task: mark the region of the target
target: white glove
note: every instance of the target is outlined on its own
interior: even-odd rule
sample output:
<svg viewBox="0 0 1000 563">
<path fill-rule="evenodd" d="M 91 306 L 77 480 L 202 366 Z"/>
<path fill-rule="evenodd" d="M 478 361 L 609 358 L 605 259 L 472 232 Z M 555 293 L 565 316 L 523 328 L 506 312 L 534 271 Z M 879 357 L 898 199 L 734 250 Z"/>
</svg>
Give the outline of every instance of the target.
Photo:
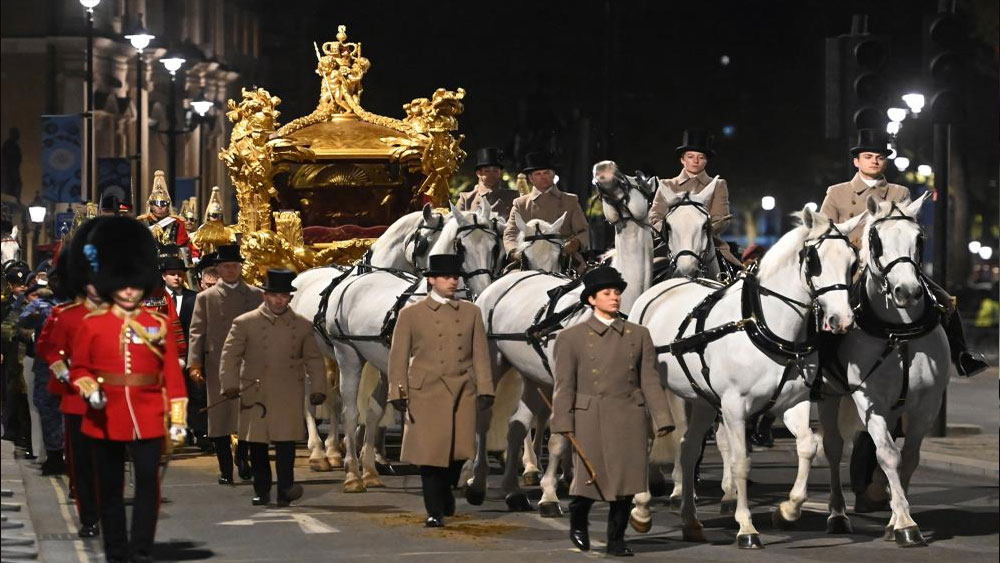
<svg viewBox="0 0 1000 563">
<path fill-rule="evenodd" d="M 180 445 L 184 443 L 187 433 L 186 427 L 176 424 L 172 424 L 169 429 L 169 435 L 171 439 L 175 445 Z"/>
<path fill-rule="evenodd" d="M 107 403 L 107 399 L 106 395 L 103 390 L 99 389 L 92 392 L 87 396 L 87 400 L 90 405 L 93 409 L 100 410 L 104 409 Z"/>
</svg>

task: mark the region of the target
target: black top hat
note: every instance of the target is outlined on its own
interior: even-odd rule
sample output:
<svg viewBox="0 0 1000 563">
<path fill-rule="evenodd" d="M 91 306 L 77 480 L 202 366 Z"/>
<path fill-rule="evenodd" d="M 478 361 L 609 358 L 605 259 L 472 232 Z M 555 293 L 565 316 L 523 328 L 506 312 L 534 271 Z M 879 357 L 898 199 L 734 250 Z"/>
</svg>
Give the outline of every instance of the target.
<svg viewBox="0 0 1000 563">
<path fill-rule="evenodd" d="M 462 276 L 462 263 L 458 255 L 454 254 L 439 254 L 429 256 L 428 263 L 428 268 L 424 274 L 427 277 L 450 276 Z"/>
<path fill-rule="evenodd" d="M 266 292 L 279 293 L 292 293 L 296 291 L 291 282 L 296 278 L 296 273 L 287 269 L 268 269 L 265 283 L 259 287 Z"/>
<path fill-rule="evenodd" d="M 528 174 L 536 170 L 550 169 L 554 170 L 555 166 L 549 153 L 545 152 L 533 152 L 525 154 L 525 165 L 523 169 L 523 173 Z"/>
<path fill-rule="evenodd" d="M 581 302 L 586 305 L 589 305 L 589 297 L 606 288 L 617 288 L 621 291 L 624 291 L 627 285 L 621 275 L 615 268 L 608 266 L 601 266 L 586 273 L 583 277 L 584 289 L 581 295 Z"/>
<path fill-rule="evenodd" d="M 856 145 L 849 150 L 852 157 L 856 157 L 863 152 L 873 152 L 888 156 L 890 152 L 888 145 L 890 141 L 888 135 L 877 129 L 859 129 Z"/>
<path fill-rule="evenodd" d="M 683 134 L 682 143 L 675 149 L 677 157 L 681 157 L 687 151 L 694 151 L 703 153 L 709 158 L 715 157 L 715 153 L 712 147 L 712 138 L 706 129 L 686 129 Z"/>
<path fill-rule="evenodd" d="M 161 256 L 159 259 L 159 270 L 162 272 L 172 270 L 187 270 L 188 268 L 184 260 L 177 256 Z"/>
<path fill-rule="evenodd" d="M 486 148 L 481 148 L 476 151 L 475 168 L 477 170 L 482 167 L 491 166 L 502 168 L 504 167 L 502 151 L 498 148 L 494 147 L 484 147 Z"/>
<path fill-rule="evenodd" d="M 240 255 L 240 249 L 238 245 L 222 245 L 217 247 L 216 252 L 215 264 L 219 264 L 225 262 L 244 262 L 244 258 Z"/>
</svg>

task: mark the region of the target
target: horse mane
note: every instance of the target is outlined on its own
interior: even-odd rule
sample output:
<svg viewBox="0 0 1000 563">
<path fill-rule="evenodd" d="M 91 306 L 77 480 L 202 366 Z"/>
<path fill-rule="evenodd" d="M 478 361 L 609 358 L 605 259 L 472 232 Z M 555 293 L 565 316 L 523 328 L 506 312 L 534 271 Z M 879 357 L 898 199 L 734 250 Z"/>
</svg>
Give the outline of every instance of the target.
<svg viewBox="0 0 1000 563">
<path fill-rule="evenodd" d="M 414 211 L 393 222 L 371 247 L 372 251 L 375 252 L 388 245 L 400 244 L 418 224 L 422 223 L 422 211 Z"/>
<path fill-rule="evenodd" d="M 821 213 L 813 212 L 814 224 L 811 229 L 804 225 L 803 212 L 796 212 L 792 214 L 796 222 L 796 226 L 782 237 L 764 254 L 759 263 L 759 276 L 765 278 L 774 274 L 787 263 L 798 259 L 798 254 L 806 240 L 820 236 L 825 232 L 829 225 L 829 219 Z"/>
</svg>

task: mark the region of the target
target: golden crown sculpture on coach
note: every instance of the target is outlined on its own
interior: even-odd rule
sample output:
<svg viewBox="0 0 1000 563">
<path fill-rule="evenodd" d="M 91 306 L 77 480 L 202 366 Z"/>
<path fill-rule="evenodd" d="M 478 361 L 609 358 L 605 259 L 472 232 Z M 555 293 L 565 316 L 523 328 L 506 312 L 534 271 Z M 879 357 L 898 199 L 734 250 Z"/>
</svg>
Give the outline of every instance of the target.
<svg viewBox="0 0 1000 563">
<path fill-rule="evenodd" d="M 239 208 L 237 225 L 244 262 L 244 276 L 251 285 L 262 280 L 268 267 L 288 267 L 296 270 L 359 258 L 389 224 L 408 212 L 418 210 L 427 199 L 436 207 L 447 207 L 450 180 L 467 153 L 459 146 L 465 136 L 453 134 L 458 128 L 457 116 L 464 112 L 464 90 L 437 89 L 430 98 L 418 98 L 404 105 L 405 117 L 400 120 L 370 113 L 361 106 L 362 79 L 372 63 L 362 55 L 361 43 L 347 42 L 346 26 L 340 25 L 335 40 L 315 46 L 320 87 L 319 105 L 312 113 L 281 126 L 278 121 L 280 98 L 261 88 L 242 91 L 242 101 L 229 100 L 227 116 L 234 124 L 229 146 L 219 153 L 228 168 Z M 272 199 L 281 207 L 272 211 Z"/>
</svg>

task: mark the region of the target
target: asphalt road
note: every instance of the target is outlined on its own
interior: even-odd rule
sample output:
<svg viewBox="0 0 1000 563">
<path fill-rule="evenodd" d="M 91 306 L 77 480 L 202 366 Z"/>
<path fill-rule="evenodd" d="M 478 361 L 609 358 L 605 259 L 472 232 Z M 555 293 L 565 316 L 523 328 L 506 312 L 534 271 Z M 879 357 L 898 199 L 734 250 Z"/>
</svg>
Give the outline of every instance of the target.
<svg viewBox="0 0 1000 563">
<path fill-rule="evenodd" d="M 341 493 L 343 472 L 313 473 L 308 470 L 302 448 L 295 472 L 305 487 L 304 497 L 289 509 L 252 507 L 249 482 L 233 486 L 217 486 L 214 457 L 185 454 L 171 462 L 162 490 L 170 501 L 162 506 L 155 554 L 160 561 L 207 560 L 241 562 L 299 561 L 386 561 L 485 562 L 582 561 L 602 556 L 606 510 L 598 503 L 590 521 L 595 550 L 585 555 L 573 549 L 567 538 L 568 518 L 544 519 L 533 513 L 508 513 L 498 488 L 499 475 L 491 476 L 492 493 L 483 506 L 473 508 L 460 498 L 457 514 L 444 529 L 424 529 L 418 475 L 390 475 L 385 478 L 388 487 L 361 494 Z M 826 467 L 814 468 L 806 511 L 796 530 L 783 532 L 771 525 L 769 511 L 786 493 L 794 476 L 793 442 L 782 439 L 774 449 L 754 453 L 751 491 L 754 519 L 767 548 L 762 552 L 738 551 L 733 545 L 737 528 L 732 518 L 718 515 L 719 454 L 711 447 L 704 462 L 699 513 L 705 525 L 709 544 L 692 544 L 681 541 L 680 520 L 659 498 L 655 504 L 654 528 L 643 536 L 630 531 L 627 537 L 639 560 L 704 561 L 865 561 L 892 562 L 997 561 L 1000 526 L 997 483 L 920 468 L 915 475 L 909 497 L 914 517 L 929 541 L 929 547 L 905 550 L 880 538 L 889 513 L 852 515 L 855 534 L 831 537 L 824 533 L 828 475 Z M 99 561 L 100 543 L 77 540 L 64 478 L 41 478 L 31 471 L 25 485 L 43 555 L 48 562 Z M 533 487 L 529 495 L 535 502 L 540 494 Z"/>
</svg>

